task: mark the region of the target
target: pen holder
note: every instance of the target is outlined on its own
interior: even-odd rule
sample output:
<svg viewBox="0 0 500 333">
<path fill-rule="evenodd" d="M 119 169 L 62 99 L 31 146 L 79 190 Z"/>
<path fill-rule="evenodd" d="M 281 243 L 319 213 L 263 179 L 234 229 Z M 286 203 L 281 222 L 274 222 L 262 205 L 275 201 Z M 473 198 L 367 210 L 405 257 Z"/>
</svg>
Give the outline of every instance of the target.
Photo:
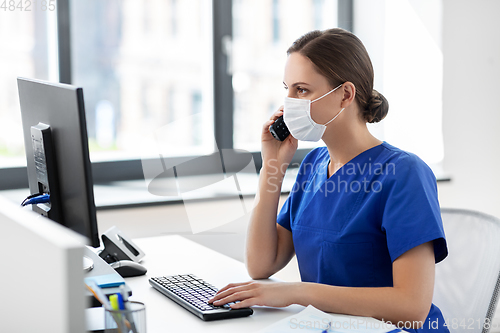
<svg viewBox="0 0 500 333">
<path fill-rule="evenodd" d="M 145 307 L 144 303 L 132 301 L 126 303 L 127 305 L 125 310 L 117 310 L 105 309 L 105 333 L 146 333 L 146 322 Z"/>
</svg>

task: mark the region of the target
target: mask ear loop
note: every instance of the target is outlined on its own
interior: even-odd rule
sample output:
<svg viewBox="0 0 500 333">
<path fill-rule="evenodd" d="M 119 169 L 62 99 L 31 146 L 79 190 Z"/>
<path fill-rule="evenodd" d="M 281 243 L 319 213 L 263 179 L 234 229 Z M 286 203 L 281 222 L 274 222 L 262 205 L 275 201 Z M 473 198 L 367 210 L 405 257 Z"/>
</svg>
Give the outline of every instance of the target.
<svg viewBox="0 0 500 333">
<path fill-rule="evenodd" d="M 336 116 L 332 119 L 331 120 L 324 124 L 324 126 L 326 126 L 338 117 L 343 111 L 344 110 L 346 109 L 344 108 L 342 108 Z"/>
<path fill-rule="evenodd" d="M 311 101 L 311 103 L 315 102 L 321 99 L 326 96 L 335 91 L 340 87 L 343 85 L 341 84 L 332 90 L 328 92 L 320 97 L 316 99 Z"/>
</svg>

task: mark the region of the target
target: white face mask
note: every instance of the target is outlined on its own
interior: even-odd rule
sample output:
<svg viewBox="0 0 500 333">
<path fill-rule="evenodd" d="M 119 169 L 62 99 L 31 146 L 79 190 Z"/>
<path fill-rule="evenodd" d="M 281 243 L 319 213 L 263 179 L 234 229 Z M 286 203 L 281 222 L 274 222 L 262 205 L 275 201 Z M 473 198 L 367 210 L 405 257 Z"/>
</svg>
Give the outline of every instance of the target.
<svg viewBox="0 0 500 333">
<path fill-rule="evenodd" d="M 284 104 L 284 121 L 293 137 L 299 140 L 306 141 L 319 141 L 322 137 L 326 129 L 326 126 L 339 116 L 344 109 L 343 107 L 336 116 L 326 123 L 322 125 L 315 122 L 312 118 L 310 112 L 310 107 L 311 103 L 315 102 L 330 94 L 342 86 L 342 84 L 320 97 L 314 100 L 301 99 L 285 97 Z"/>
</svg>

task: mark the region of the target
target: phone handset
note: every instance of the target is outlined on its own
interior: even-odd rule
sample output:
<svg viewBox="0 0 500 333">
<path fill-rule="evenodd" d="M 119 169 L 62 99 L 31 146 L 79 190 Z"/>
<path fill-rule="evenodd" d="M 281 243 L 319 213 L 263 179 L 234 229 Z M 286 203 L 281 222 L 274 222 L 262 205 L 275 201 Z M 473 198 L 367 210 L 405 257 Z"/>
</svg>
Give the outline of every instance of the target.
<svg viewBox="0 0 500 333">
<path fill-rule="evenodd" d="M 288 136 L 290 132 L 284 121 L 283 115 L 282 114 L 269 128 L 270 133 L 272 134 L 274 138 L 280 141 L 284 141 Z"/>
</svg>

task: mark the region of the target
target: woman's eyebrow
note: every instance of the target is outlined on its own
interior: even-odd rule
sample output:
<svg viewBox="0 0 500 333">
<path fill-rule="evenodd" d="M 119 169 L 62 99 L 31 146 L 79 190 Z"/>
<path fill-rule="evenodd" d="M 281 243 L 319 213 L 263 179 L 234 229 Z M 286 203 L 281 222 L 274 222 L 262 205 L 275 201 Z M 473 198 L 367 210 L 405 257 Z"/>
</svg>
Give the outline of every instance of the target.
<svg viewBox="0 0 500 333">
<path fill-rule="evenodd" d="M 302 82 L 295 82 L 297 83 L 293 83 L 291 86 L 292 88 L 297 86 L 300 85 L 309 85 L 308 83 Z M 285 82 L 282 83 L 286 86 L 287 86 Z"/>
</svg>

